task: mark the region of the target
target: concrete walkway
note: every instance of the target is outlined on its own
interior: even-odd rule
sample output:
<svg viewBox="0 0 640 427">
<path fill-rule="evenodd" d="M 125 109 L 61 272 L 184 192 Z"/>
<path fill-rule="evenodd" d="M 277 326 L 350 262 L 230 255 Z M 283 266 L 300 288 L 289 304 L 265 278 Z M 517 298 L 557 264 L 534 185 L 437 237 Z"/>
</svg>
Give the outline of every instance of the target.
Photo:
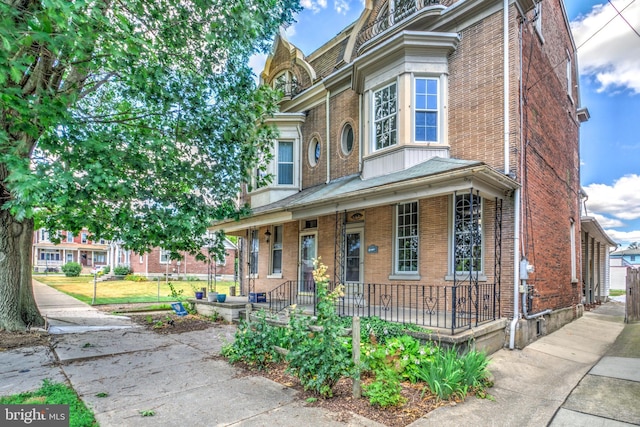
<svg viewBox="0 0 640 427">
<path fill-rule="evenodd" d="M 45 346 L 0 353 L 0 396 L 37 388 L 46 376 L 55 380 L 68 380 L 81 397 L 94 411 L 101 426 L 162 426 L 167 425 L 218 426 L 345 426 L 375 426 L 379 424 L 355 415 L 345 422 L 341 416 L 318 408 L 307 407 L 297 399 L 294 390 L 260 377 L 243 377 L 224 361 L 214 358 L 224 344 L 233 338 L 234 326 L 226 326 L 175 335 L 160 335 L 133 326 L 127 319 L 106 315 L 63 294 L 51 293 L 46 286 L 34 284 L 38 303 L 53 327 L 65 326 L 71 328 L 52 336 L 55 354 L 50 354 Z M 640 424 L 640 365 L 640 325 L 623 325 L 623 305 L 612 301 L 520 351 L 500 350 L 493 355 L 490 368 L 495 378 L 495 386 L 489 391 L 494 400 L 467 399 L 463 404 L 441 408 L 414 422 L 411 426 L 620 426 Z M 154 410 L 155 416 L 141 417 L 140 411 Z"/>
</svg>

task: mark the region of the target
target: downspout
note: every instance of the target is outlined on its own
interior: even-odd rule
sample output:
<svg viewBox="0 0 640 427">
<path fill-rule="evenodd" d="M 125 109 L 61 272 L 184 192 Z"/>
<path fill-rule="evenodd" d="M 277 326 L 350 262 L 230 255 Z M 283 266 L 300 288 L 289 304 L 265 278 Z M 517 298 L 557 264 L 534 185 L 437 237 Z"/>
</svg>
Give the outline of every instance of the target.
<svg viewBox="0 0 640 427">
<path fill-rule="evenodd" d="M 362 172 L 363 152 L 363 148 L 362 144 L 363 138 L 362 134 L 363 132 L 363 113 L 362 109 L 363 107 L 362 98 L 362 94 L 359 94 L 358 99 L 358 112 L 359 116 L 358 125 L 358 151 L 359 149 L 358 157 L 359 155 L 358 164 L 358 172 L 360 173 Z"/>
<path fill-rule="evenodd" d="M 513 318 L 510 325 L 510 333 L 509 347 L 512 351 L 515 347 L 515 329 L 520 316 L 519 311 L 519 272 L 517 267 L 520 262 L 519 242 L 520 238 L 520 189 L 514 189 L 514 203 L 515 207 L 514 218 L 514 280 L 513 287 L 514 285 L 513 296 Z"/>
<path fill-rule="evenodd" d="M 326 98 L 326 145 L 327 149 L 326 158 L 327 165 L 326 176 L 326 183 L 329 183 L 331 179 L 330 170 L 330 161 L 331 157 L 330 142 L 330 91 L 327 91 Z"/>
<path fill-rule="evenodd" d="M 503 109 L 504 125 L 503 129 L 504 133 L 504 171 L 505 175 L 509 175 L 510 171 L 509 144 L 509 43 L 509 29 L 508 25 L 509 5 L 509 0 L 503 0 Z M 520 233 L 520 189 L 515 189 L 514 194 L 514 273 L 513 318 L 510 325 L 509 348 L 514 350 L 515 346 L 515 329 L 520 316 L 519 311 L 519 272 L 517 266 L 519 265 L 520 257 L 519 247 Z"/>
</svg>

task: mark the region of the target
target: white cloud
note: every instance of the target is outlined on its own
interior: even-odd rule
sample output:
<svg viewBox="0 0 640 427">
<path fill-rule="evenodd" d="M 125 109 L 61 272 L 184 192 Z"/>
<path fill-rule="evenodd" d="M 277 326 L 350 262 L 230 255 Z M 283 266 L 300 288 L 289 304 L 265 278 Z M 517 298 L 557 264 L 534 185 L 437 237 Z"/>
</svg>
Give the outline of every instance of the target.
<svg viewBox="0 0 640 427">
<path fill-rule="evenodd" d="M 253 71 L 256 76 L 256 81 L 259 81 L 260 74 L 264 69 L 267 57 L 267 54 L 260 53 L 256 53 L 249 58 L 249 66 Z"/>
<path fill-rule="evenodd" d="M 601 214 L 595 213 L 588 215 L 592 217 L 599 223 L 600 226 L 604 228 L 622 227 L 626 226 L 624 222 L 620 220 L 611 218 Z"/>
<path fill-rule="evenodd" d="M 334 3 L 334 8 L 338 14 L 346 14 L 350 9 L 350 5 L 348 0 L 335 0 Z"/>
<path fill-rule="evenodd" d="M 620 245 L 620 248 L 626 248 L 630 243 L 635 242 L 640 242 L 640 230 L 636 230 L 627 232 L 623 231 L 619 231 L 614 229 L 605 229 L 605 231 L 610 238 Z"/>
<path fill-rule="evenodd" d="M 584 188 L 588 196 L 587 205 L 588 210 L 603 215 L 624 220 L 636 220 L 640 219 L 640 183 L 640 175 L 634 174 L 622 176 L 610 186 L 605 184 L 592 184 L 585 187 Z"/>
<path fill-rule="evenodd" d="M 610 4 L 606 3 L 594 6 L 590 13 L 580 16 L 570 24 L 578 50 L 578 61 L 581 73 L 594 76 L 600 84 L 599 91 L 630 89 L 636 94 L 640 94 L 640 45 L 638 36 L 629 25 L 640 30 L 640 1 L 630 0 L 611 0 L 615 6 L 629 23 L 624 21 Z"/>
<path fill-rule="evenodd" d="M 325 9 L 327 5 L 327 0 L 302 0 L 300 3 L 303 8 L 306 9 L 313 11 L 313 13 L 318 13 L 321 9 Z"/>
</svg>

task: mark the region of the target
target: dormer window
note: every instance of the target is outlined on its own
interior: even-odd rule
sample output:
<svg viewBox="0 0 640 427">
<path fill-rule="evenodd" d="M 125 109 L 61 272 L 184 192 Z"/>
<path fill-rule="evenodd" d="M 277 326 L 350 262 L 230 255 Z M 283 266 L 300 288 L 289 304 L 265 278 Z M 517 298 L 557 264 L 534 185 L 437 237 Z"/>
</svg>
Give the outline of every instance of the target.
<svg viewBox="0 0 640 427">
<path fill-rule="evenodd" d="M 283 95 L 286 97 L 292 97 L 298 93 L 299 93 L 297 77 L 290 71 L 284 71 L 275 77 L 272 84 L 274 89 L 282 91 Z"/>
</svg>

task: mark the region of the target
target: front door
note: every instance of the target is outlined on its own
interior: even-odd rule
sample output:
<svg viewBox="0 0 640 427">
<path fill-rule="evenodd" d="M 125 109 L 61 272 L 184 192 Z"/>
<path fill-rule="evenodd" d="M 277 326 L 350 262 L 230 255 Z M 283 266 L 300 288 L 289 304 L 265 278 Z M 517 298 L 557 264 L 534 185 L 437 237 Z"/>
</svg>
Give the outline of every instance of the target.
<svg viewBox="0 0 640 427">
<path fill-rule="evenodd" d="M 317 238 L 316 233 L 309 233 L 300 235 L 300 249 L 299 286 L 299 292 L 313 292 L 314 290 L 313 269 L 314 271 L 313 261 L 317 256 Z"/>
</svg>

